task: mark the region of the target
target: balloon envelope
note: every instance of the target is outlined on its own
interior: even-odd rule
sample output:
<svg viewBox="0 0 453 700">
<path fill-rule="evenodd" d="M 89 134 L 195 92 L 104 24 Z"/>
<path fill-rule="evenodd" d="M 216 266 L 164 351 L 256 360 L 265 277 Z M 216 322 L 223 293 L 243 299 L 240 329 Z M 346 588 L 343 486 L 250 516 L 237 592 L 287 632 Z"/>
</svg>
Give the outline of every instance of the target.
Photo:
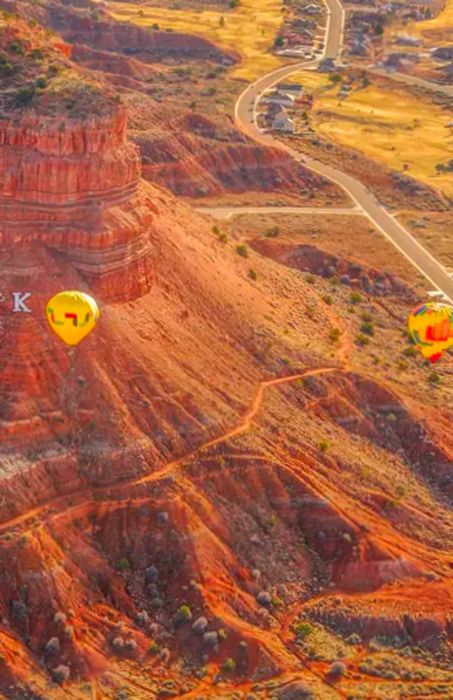
<svg viewBox="0 0 453 700">
<path fill-rule="evenodd" d="M 95 300 L 89 295 L 83 292 L 73 290 L 60 292 L 51 298 L 47 304 L 46 311 L 49 324 L 55 333 L 68 345 L 75 346 L 94 329 L 99 317 L 99 309 Z"/>
<path fill-rule="evenodd" d="M 411 313 L 408 320 L 408 325 L 410 334 L 414 343 L 424 356 L 432 362 L 436 361 L 442 356 L 443 352 L 453 345 L 453 307 L 447 304 L 434 303 L 423 303 L 416 307 Z"/>
</svg>

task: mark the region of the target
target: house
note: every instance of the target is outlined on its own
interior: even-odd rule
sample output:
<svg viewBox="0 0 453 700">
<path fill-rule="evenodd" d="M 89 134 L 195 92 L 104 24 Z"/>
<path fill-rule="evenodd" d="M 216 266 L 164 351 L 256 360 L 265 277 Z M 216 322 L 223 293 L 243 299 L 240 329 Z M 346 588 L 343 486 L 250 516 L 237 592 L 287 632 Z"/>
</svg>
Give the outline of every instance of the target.
<svg viewBox="0 0 453 700">
<path fill-rule="evenodd" d="M 310 56 L 310 51 L 307 46 L 294 46 L 292 47 L 283 49 L 276 51 L 277 55 L 282 56 L 292 57 L 299 58 L 306 56 Z"/>
<path fill-rule="evenodd" d="M 266 110 L 266 115 L 268 123 L 271 124 L 272 122 L 275 118 L 278 113 L 282 111 L 282 107 L 280 105 L 273 103 L 271 103 L 266 105 L 267 109 Z"/>
<path fill-rule="evenodd" d="M 294 83 L 293 84 L 289 83 L 279 83 L 277 86 L 279 92 L 293 95 L 297 97 L 302 95 L 304 89 L 302 85 Z"/>
<path fill-rule="evenodd" d="M 320 62 L 318 70 L 321 72 L 331 72 L 335 71 L 335 68 L 334 59 L 330 58 L 326 58 Z"/>
<path fill-rule="evenodd" d="M 433 49 L 431 52 L 432 57 L 436 60 L 443 61 L 448 61 L 453 60 L 453 46 L 446 46 Z"/>
<path fill-rule="evenodd" d="M 410 65 L 419 61 L 419 56 L 416 54 L 410 54 L 397 52 L 395 53 L 391 53 L 382 63 L 383 67 L 388 70 L 399 70 L 402 68 L 410 66 Z"/>
<path fill-rule="evenodd" d="M 282 107 L 293 107 L 296 100 L 295 95 L 291 94 L 282 93 L 279 91 L 275 91 L 263 97 L 263 102 L 266 104 L 274 104 L 278 105 Z"/>
<path fill-rule="evenodd" d="M 419 46 L 421 42 L 418 38 L 407 35 L 401 35 L 396 38 L 396 43 L 397 45 L 406 46 Z"/>
<path fill-rule="evenodd" d="M 314 4 L 310 4 L 308 5 L 300 8 L 300 12 L 313 15 L 318 14 L 321 12 L 321 8 L 318 6 Z"/>
<path fill-rule="evenodd" d="M 285 109 L 281 109 L 276 115 L 272 122 L 271 126 L 273 130 L 281 131 L 289 133 L 295 133 L 295 126 L 294 121 L 289 115 Z"/>
</svg>

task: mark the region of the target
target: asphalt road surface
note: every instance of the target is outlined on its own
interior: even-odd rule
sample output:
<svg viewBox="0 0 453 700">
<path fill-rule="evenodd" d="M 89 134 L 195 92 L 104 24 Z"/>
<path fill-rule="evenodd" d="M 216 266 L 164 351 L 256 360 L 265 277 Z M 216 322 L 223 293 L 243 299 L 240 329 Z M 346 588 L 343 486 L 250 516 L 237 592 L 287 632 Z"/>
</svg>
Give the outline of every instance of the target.
<svg viewBox="0 0 453 700">
<path fill-rule="evenodd" d="M 255 140 L 269 146 L 278 147 L 288 152 L 306 167 L 336 183 L 348 194 L 356 205 L 373 224 L 412 264 L 430 282 L 430 288 L 440 289 L 453 304 L 453 280 L 442 264 L 417 241 L 378 201 L 371 191 L 357 179 L 335 168 L 303 155 L 270 135 L 262 132 L 256 127 L 256 106 L 258 99 L 263 93 L 285 78 L 301 70 L 318 65 L 320 59 L 285 66 L 262 77 L 247 87 L 236 102 L 235 115 L 236 123 L 241 130 Z M 323 0 L 329 9 L 326 31 L 325 50 L 324 57 L 335 58 L 339 56 L 342 44 L 344 20 L 344 10 L 339 0 Z"/>
</svg>

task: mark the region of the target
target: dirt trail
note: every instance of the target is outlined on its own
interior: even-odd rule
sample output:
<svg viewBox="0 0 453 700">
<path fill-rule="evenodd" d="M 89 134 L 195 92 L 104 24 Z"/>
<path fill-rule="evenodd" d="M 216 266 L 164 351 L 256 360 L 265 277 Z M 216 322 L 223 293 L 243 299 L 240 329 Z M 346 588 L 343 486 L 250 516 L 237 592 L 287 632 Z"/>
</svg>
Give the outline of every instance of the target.
<svg viewBox="0 0 453 700">
<path fill-rule="evenodd" d="M 341 367 L 322 367 L 261 382 L 250 407 L 237 424 L 221 435 L 202 444 L 189 453 L 176 460 L 170 462 L 160 469 L 138 479 L 123 481 L 119 483 L 103 485 L 99 487 L 88 487 L 53 498 L 30 509 L 19 515 L 0 523 L 0 532 L 23 524 L 33 518 L 44 517 L 48 508 L 64 510 L 68 508 L 70 499 L 87 495 L 87 503 L 92 502 L 92 497 L 95 493 L 110 492 L 147 483 L 156 481 L 176 471 L 181 464 L 192 459 L 204 450 L 227 441 L 247 431 L 260 409 L 263 401 L 265 390 L 270 387 L 277 386 L 307 377 L 342 371 Z"/>
</svg>

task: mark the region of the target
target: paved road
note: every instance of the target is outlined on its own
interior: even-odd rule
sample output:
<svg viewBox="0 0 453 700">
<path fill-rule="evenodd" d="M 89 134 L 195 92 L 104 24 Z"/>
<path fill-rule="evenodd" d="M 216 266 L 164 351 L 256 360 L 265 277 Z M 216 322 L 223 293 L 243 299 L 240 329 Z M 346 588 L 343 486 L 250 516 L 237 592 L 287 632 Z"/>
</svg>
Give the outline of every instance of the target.
<svg viewBox="0 0 453 700">
<path fill-rule="evenodd" d="M 264 76 L 253 83 L 243 92 L 236 103 L 235 116 L 237 126 L 245 133 L 258 142 L 285 150 L 306 167 L 336 183 L 348 194 L 357 206 L 373 224 L 412 264 L 429 282 L 431 287 L 441 290 L 453 304 L 453 280 L 441 264 L 381 205 L 373 194 L 361 182 L 349 175 L 335 168 L 310 158 L 303 156 L 297 151 L 268 134 L 261 132 L 256 125 L 256 104 L 261 94 L 284 78 L 303 69 L 316 66 L 318 61 L 312 60 L 283 67 Z M 325 56 L 335 58 L 341 49 L 344 20 L 344 11 L 339 0 L 324 0 L 329 9 L 325 46 Z"/>
<path fill-rule="evenodd" d="M 238 215 L 257 214 L 268 214 L 289 215 L 293 214 L 302 215 L 357 215 L 362 216 L 363 212 L 357 207 L 332 208 L 324 207 L 276 206 L 263 206 L 259 207 L 249 206 L 227 206 L 223 207 L 198 207 L 196 210 L 201 213 L 207 214 L 215 218 L 222 220 L 226 220 Z"/>
</svg>

